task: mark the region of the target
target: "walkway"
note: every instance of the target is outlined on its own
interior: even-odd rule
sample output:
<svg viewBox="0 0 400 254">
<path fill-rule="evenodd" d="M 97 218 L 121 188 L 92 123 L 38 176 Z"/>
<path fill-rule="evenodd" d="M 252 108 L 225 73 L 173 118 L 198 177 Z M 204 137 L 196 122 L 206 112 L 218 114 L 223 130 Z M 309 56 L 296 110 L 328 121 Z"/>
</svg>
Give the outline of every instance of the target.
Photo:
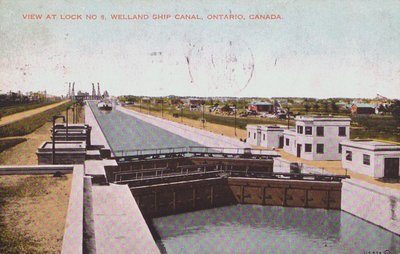
<svg viewBox="0 0 400 254">
<path fill-rule="evenodd" d="M 25 111 L 10 115 L 3 117 L 0 120 L 0 126 L 8 124 L 13 122 L 18 121 L 24 118 L 29 117 L 36 114 L 43 112 L 56 107 L 67 102 L 68 101 L 62 101 L 60 102 L 48 105 L 30 110 Z"/>
</svg>

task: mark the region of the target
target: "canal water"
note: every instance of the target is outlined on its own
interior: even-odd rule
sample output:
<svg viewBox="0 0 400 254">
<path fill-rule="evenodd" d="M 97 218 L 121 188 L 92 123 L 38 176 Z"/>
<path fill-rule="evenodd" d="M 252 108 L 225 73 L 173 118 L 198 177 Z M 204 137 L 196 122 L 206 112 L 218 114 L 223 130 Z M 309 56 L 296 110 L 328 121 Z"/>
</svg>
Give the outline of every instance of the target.
<svg viewBox="0 0 400 254">
<path fill-rule="evenodd" d="M 153 225 L 161 238 L 159 244 L 163 246 L 168 253 L 194 253 L 198 254 L 223 253 L 386 253 L 400 253 L 400 237 L 390 232 L 342 211 L 332 210 L 295 208 L 249 205 L 236 205 L 158 218 L 153 219 Z"/>
<path fill-rule="evenodd" d="M 110 146 L 113 151 L 122 150 L 149 149 L 153 149 L 173 147 L 201 146 L 200 144 L 184 138 L 166 130 L 153 125 L 146 122 L 114 109 L 111 111 L 100 111 L 94 102 L 90 102 L 90 106 L 105 135 Z"/>
</svg>

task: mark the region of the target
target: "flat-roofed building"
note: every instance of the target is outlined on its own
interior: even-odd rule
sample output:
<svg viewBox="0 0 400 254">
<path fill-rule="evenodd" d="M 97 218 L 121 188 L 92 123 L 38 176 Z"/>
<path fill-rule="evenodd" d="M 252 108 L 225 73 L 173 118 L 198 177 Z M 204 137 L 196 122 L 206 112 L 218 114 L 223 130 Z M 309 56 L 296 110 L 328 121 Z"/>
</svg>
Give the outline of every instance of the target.
<svg viewBox="0 0 400 254">
<path fill-rule="evenodd" d="M 400 146 L 388 143 L 369 140 L 346 140 L 341 143 L 342 155 L 342 167 L 349 170 L 366 175 L 376 178 L 384 178 L 399 179 L 400 171 L 400 167 L 399 163 L 400 159 Z"/>
<path fill-rule="evenodd" d="M 341 160 L 341 152 L 339 144 L 343 141 L 349 139 L 350 135 L 350 126 L 351 118 L 322 117 L 318 116 L 301 116 L 295 118 L 296 124 L 296 128 L 293 130 L 285 130 L 283 134 L 284 136 L 284 150 L 298 157 L 308 160 Z"/>
<path fill-rule="evenodd" d="M 283 133 L 284 129 L 283 128 L 279 126 L 269 125 L 247 125 L 246 127 L 248 134 L 247 141 L 249 144 L 257 146 L 261 146 L 269 148 L 283 148 Z"/>
</svg>

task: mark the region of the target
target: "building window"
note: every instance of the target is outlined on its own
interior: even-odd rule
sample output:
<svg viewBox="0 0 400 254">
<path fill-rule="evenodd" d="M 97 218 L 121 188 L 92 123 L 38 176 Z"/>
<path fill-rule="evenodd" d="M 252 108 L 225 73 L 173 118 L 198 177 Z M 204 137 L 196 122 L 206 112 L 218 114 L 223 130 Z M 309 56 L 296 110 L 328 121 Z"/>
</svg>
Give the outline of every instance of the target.
<svg viewBox="0 0 400 254">
<path fill-rule="evenodd" d="M 341 155 L 342 151 L 342 146 L 340 143 L 338 146 L 338 151 Z"/>
<path fill-rule="evenodd" d="M 324 152 L 324 144 L 317 144 L 317 153 L 319 154 L 323 154 Z"/>
<path fill-rule="evenodd" d="M 297 133 L 302 134 L 303 134 L 303 126 L 297 126 Z"/>
<path fill-rule="evenodd" d="M 363 164 L 366 165 L 370 165 L 370 155 L 364 154 L 363 155 Z"/>
<path fill-rule="evenodd" d="M 352 161 L 352 152 L 350 151 L 346 151 L 346 160 L 348 161 Z"/>
<path fill-rule="evenodd" d="M 305 129 L 305 135 L 312 135 L 312 127 L 310 126 L 306 126 Z"/>
<path fill-rule="evenodd" d="M 250 139 L 250 134 L 252 133 L 248 132 L 248 136 Z"/>
<path fill-rule="evenodd" d="M 263 134 L 263 139 L 265 142 L 265 134 Z"/>
<path fill-rule="evenodd" d="M 339 127 L 339 136 L 346 136 L 346 127 Z"/>
<path fill-rule="evenodd" d="M 256 133 L 254 133 L 254 139 L 256 139 Z"/>
<path fill-rule="evenodd" d="M 324 127 L 320 126 L 316 127 L 316 135 L 319 136 L 323 137 L 324 135 Z"/>
<path fill-rule="evenodd" d="M 289 146 L 289 139 L 287 137 L 285 141 L 286 141 L 286 146 Z"/>
<path fill-rule="evenodd" d="M 305 144 L 305 152 L 312 152 L 312 144 Z"/>
</svg>

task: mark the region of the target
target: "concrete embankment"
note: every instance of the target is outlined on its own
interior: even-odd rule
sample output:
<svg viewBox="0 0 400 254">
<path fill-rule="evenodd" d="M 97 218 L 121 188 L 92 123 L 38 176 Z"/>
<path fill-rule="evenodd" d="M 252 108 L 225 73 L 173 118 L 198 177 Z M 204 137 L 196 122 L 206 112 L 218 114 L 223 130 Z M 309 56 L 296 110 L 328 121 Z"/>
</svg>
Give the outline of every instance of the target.
<svg viewBox="0 0 400 254">
<path fill-rule="evenodd" d="M 400 193 L 396 190 L 382 187 L 358 180 L 352 179 L 343 180 L 341 208 L 345 211 L 365 220 L 382 227 L 390 231 L 400 235 Z"/>
<path fill-rule="evenodd" d="M 92 127 L 91 134 L 91 145 L 94 147 L 104 147 L 100 150 L 101 154 L 102 152 L 106 154 L 110 151 L 111 154 L 113 152 L 112 151 L 108 142 L 101 128 L 101 127 L 96 119 L 94 114 L 91 109 L 88 105 L 85 105 L 84 110 L 85 108 L 85 123 Z"/>
<path fill-rule="evenodd" d="M 249 144 L 240 141 L 229 137 L 217 134 L 207 131 L 185 125 L 156 117 L 129 110 L 120 106 L 117 106 L 116 109 L 122 112 L 158 127 L 169 131 L 186 139 L 191 140 L 204 146 L 213 147 L 232 147 L 239 148 L 250 147 Z"/>
</svg>

